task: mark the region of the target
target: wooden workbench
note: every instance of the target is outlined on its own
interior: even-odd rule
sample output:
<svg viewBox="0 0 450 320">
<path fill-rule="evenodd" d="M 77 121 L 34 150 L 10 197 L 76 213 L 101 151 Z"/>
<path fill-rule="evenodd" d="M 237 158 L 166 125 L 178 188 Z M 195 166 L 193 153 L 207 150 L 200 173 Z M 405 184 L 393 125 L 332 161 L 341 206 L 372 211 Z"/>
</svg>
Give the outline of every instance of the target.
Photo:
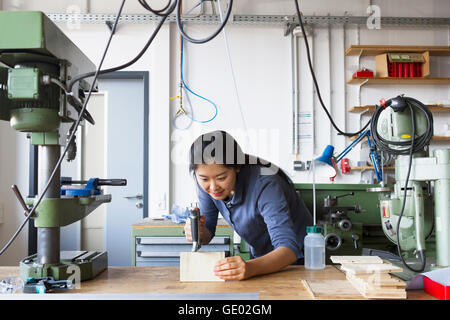
<svg viewBox="0 0 450 320">
<path fill-rule="evenodd" d="M 328 266 L 323 270 L 317 271 L 307 270 L 302 266 L 290 266 L 276 273 L 256 277 L 241 281 L 211 282 L 199 282 L 191 283 L 179 281 L 179 267 L 167 266 L 163 267 L 110 267 L 92 280 L 81 282 L 81 289 L 62 291 L 66 294 L 76 293 L 80 294 L 118 294 L 135 294 L 150 293 L 154 294 L 221 293 L 257 293 L 260 300 L 308 300 L 312 298 L 300 280 L 344 280 L 346 275 L 333 266 Z M 429 300 L 435 298 L 421 290 L 408 290 L 407 299 L 418 300 Z M 10 275 L 19 275 L 19 267 L 0 267 L 0 280 Z"/>
</svg>

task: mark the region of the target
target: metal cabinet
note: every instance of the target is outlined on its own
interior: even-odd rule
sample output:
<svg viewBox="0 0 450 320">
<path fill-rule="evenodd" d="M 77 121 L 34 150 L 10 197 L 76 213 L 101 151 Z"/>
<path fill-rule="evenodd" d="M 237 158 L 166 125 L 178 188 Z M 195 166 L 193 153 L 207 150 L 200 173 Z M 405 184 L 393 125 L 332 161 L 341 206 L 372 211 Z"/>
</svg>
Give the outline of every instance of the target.
<svg viewBox="0 0 450 320">
<path fill-rule="evenodd" d="M 132 226 L 132 266 L 179 266 L 180 257 L 180 252 L 191 251 L 192 247 L 192 243 L 187 241 L 184 235 L 184 225 L 174 223 L 169 220 L 154 220 L 150 218 L 146 218 Z M 202 245 L 199 251 L 224 251 L 226 256 L 230 256 L 234 255 L 233 230 L 225 221 L 219 219 L 215 236 L 208 245 Z"/>
</svg>

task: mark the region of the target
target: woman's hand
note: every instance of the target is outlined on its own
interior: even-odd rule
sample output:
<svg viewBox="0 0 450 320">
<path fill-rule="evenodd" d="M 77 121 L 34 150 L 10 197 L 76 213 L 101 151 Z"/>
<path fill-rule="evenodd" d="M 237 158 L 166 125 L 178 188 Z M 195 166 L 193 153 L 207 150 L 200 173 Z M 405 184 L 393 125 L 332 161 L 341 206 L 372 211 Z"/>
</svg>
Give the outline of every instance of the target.
<svg viewBox="0 0 450 320">
<path fill-rule="evenodd" d="M 259 275 L 276 272 L 289 265 L 295 262 L 297 258 L 294 252 L 287 247 L 281 246 L 263 256 L 245 261 L 239 256 L 228 257 L 219 261 L 214 268 L 215 275 L 224 280 L 241 280 L 250 278 Z"/>
<path fill-rule="evenodd" d="M 205 223 L 206 219 L 205 216 L 200 216 L 200 236 L 201 242 L 202 244 L 210 242 L 209 241 L 210 236 L 209 232 L 206 227 Z M 192 242 L 192 238 L 191 223 L 190 219 L 188 219 L 184 227 L 184 231 L 187 241 Z"/>
<path fill-rule="evenodd" d="M 214 268 L 215 275 L 222 279 L 227 280 L 241 280 L 245 279 L 249 276 L 248 267 L 245 261 L 239 256 L 234 256 L 232 257 L 228 257 L 217 262 Z"/>
</svg>

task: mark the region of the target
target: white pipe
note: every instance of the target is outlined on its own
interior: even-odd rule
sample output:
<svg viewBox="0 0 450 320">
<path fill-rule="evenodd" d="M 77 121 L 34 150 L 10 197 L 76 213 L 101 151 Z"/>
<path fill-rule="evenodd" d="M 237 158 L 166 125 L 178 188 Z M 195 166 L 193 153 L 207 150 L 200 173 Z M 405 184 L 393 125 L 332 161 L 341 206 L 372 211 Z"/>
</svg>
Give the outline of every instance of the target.
<svg viewBox="0 0 450 320">
<path fill-rule="evenodd" d="M 299 140 L 298 136 L 299 132 L 299 86 L 298 63 L 298 39 L 292 32 L 291 37 L 291 45 L 292 79 L 292 97 L 293 119 L 293 154 L 298 155 L 299 153 Z"/>
<path fill-rule="evenodd" d="M 316 102 L 315 93 L 315 87 L 313 82 L 311 80 L 312 90 L 312 106 L 311 115 L 312 135 L 312 153 L 314 156 L 315 152 L 315 142 L 316 136 L 315 127 L 315 111 L 316 107 L 315 100 Z M 311 51 L 310 53 L 311 59 L 311 63 L 313 67 L 313 70 L 316 70 L 314 63 L 315 52 L 314 47 L 314 29 L 315 28 L 311 27 L 311 36 L 309 40 L 308 39 L 310 46 Z"/>
<path fill-rule="evenodd" d="M 333 115 L 332 100 L 332 74 L 331 47 L 331 26 L 332 25 L 328 24 L 327 33 L 328 31 L 328 57 L 329 69 L 328 67 L 329 73 L 329 93 L 328 106 L 330 114 Z M 329 132 L 329 139 L 331 144 L 334 145 L 334 138 L 332 134 L 333 131 L 330 122 L 328 126 Z"/>
</svg>

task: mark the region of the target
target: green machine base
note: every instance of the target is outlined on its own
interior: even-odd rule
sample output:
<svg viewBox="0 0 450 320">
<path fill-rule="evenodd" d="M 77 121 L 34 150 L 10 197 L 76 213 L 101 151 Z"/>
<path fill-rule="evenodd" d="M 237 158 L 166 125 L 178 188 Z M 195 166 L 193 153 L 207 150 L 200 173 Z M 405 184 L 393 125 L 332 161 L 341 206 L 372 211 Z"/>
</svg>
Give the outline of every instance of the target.
<svg viewBox="0 0 450 320">
<path fill-rule="evenodd" d="M 83 281 L 92 279 L 106 269 L 107 269 L 108 261 L 107 252 L 87 251 L 60 251 L 60 264 L 50 265 L 44 265 L 37 263 L 37 256 L 36 254 L 23 259 L 20 263 L 20 277 L 24 280 L 28 278 L 38 278 L 51 276 L 56 280 L 66 280 L 70 278 L 76 281 Z"/>
</svg>

